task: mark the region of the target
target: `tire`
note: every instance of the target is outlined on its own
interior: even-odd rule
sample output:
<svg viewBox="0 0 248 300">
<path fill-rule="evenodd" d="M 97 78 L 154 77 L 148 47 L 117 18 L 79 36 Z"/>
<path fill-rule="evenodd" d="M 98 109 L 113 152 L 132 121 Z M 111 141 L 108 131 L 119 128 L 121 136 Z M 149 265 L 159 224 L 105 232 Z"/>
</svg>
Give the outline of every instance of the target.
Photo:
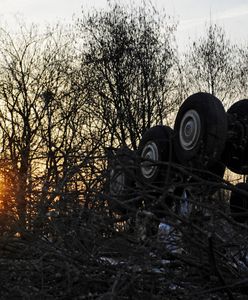
<svg viewBox="0 0 248 300">
<path fill-rule="evenodd" d="M 223 156 L 225 163 L 230 170 L 238 174 L 248 174 L 248 99 L 244 99 L 239 101 L 235 103 L 229 108 L 227 112 L 228 120 L 228 128 L 229 136 Z"/>
<path fill-rule="evenodd" d="M 170 127 L 166 126 L 159 125 L 151 128 L 147 130 L 143 136 L 139 145 L 137 153 L 141 160 L 139 171 L 139 178 L 143 183 L 153 184 L 158 186 L 162 184 L 166 175 L 166 170 L 168 169 L 165 164 L 164 166 L 158 162 L 166 162 L 166 163 L 174 161 L 173 148 L 172 150 L 173 145 L 172 141 L 173 137 L 173 131 Z"/>
<path fill-rule="evenodd" d="M 225 173 L 226 167 L 224 163 L 220 161 L 216 161 L 215 163 L 210 166 L 207 170 L 196 170 L 192 171 L 191 170 L 192 174 L 199 176 L 198 180 L 193 178 L 189 180 L 189 185 L 195 186 L 197 191 L 199 191 L 199 187 L 202 194 L 203 192 L 205 196 L 211 196 L 217 192 L 220 188 L 220 184 L 223 183 L 223 178 Z"/>
<path fill-rule="evenodd" d="M 109 195 L 110 195 L 108 203 L 111 211 L 122 214 L 126 214 L 130 211 L 132 211 L 138 207 L 137 202 L 131 201 L 135 196 L 135 178 L 136 174 L 135 167 L 135 157 L 133 151 L 127 148 L 128 147 L 123 147 L 117 151 L 115 156 L 111 163 L 110 169 L 109 180 Z"/>
<path fill-rule="evenodd" d="M 216 179 L 223 179 L 226 168 L 226 165 L 220 160 L 221 161 L 217 161 L 209 168 L 209 172 L 213 173 L 211 174 L 206 178 L 211 181 L 215 181 L 216 183 Z"/>
<path fill-rule="evenodd" d="M 241 215 L 248 212 L 248 196 L 246 196 L 238 192 L 234 191 L 232 191 L 230 199 L 230 211 L 232 216 L 235 221 L 241 223 L 245 223 L 248 219 L 248 214 L 247 216 Z M 248 184 L 246 183 L 239 183 L 235 186 L 239 189 L 247 192 L 248 194 Z"/>
<path fill-rule="evenodd" d="M 227 117 L 223 105 L 217 98 L 210 94 L 206 93 L 196 93 L 187 98 L 181 106 L 176 117 L 174 129 L 175 132 L 174 147 L 177 158 L 182 164 L 192 167 L 211 171 L 218 167 L 217 164 L 221 160 L 221 156 L 224 150 L 227 136 Z"/>
<path fill-rule="evenodd" d="M 158 200 L 165 187 L 166 177 L 173 182 L 173 169 L 169 175 L 170 163 L 176 162 L 173 149 L 173 137 L 174 133 L 172 129 L 167 126 L 157 125 L 147 130 L 143 136 L 138 147 L 137 153 L 140 160 L 140 166 L 138 169 L 138 185 L 143 195 L 143 205 L 145 209 L 155 213 L 156 216 L 163 215 L 164 206 L 163 203 L 158 203 Z M 163 202 L 171 208 L 175 200 L 171 195 L 167 195 Z M 168 186 L 168 182 L 166 182 L 166 186 Z"/>
</svg>

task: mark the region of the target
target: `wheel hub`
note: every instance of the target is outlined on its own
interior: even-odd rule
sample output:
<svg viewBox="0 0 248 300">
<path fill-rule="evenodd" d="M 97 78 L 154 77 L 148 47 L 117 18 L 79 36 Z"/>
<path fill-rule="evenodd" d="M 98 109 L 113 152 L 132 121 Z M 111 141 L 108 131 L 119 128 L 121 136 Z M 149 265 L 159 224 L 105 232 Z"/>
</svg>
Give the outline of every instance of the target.
<svg viewBox="0 0 248 300">
<path fill-rule="evenodd" d="M 123 191 L 125 183 L 125 176 L 122 170 L 112 170 L 110 174 L 110 193 L 113 195 L 117 195 L 119 194 Z"/>
<path fill-rule="evenodd" d="M 152 178 L 157 170 L 158 166 L 154 165 L 154 162 L 158 161 L 159 157 L 158 150 L 156 143 L 152 142 L 148 142 L 144 147 L 142 151 L 141 156 L 144 160 L 148 160 L 141 163 L 141 171 L 143 176 L 148 179 Z"/>
<path fill-rule="evenodd" d="M 180 125 L 179 136 L 180 143 L 183 149 L 186 150 L 190 150 L 194 148 L 197 144 L 200 136 L 201 128 L 201 121 L 198 112 L 194 110 L 189 110 L 184 115 Z"/>
</svg>

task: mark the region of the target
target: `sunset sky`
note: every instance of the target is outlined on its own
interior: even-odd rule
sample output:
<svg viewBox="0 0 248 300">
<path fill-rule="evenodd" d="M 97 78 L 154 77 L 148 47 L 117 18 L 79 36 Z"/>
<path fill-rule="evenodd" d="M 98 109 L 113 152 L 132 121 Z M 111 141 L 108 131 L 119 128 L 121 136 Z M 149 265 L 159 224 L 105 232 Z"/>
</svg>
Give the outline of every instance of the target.
<svg viewBox="0 0 248 300">
<path fill-rule="evenodd" d="M 175 18 L 179 23 L 177 35 L 177 40 L 180 47 L 184 48 L 189 39 L 193 40 L 203 33 L 205 27 L 211 20 L 216 23 L 224 27 L 228 36 L 234 41 L 238 43 L 248 42 L 248 0 L 166 0 L 153 0 L 152 3 L 160 10 L 164 9 L 167 14 Z M 87 11 L 93 8 L 102 8 L 107 7 L 107 0 L 0 0 L 0 24 L 7 26 L 12 30 L 16 28 L 15 18 L 23 19 L 27 23 L 38 23 L 42 25 L 54 23 L 58 21 L 65 22 L 70 22 L 73 15 L 79 16 L 82 10 Z M 127 0 L 119 0 L 119 3 L 127 5 L 131 1 Z M 139 4 L 142 0 L 133 0 L 132 3 Z"/>
</svg>

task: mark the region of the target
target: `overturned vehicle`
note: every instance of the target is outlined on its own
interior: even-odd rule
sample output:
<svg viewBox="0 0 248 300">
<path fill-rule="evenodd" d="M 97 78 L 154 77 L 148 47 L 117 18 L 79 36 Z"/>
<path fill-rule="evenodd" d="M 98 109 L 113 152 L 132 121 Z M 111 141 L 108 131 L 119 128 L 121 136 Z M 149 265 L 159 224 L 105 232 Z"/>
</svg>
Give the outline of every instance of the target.
<svg viewBox="0 0 248 300">
<path fill-rule="evenodd" d="M 234 103 L 226 112 L 221 102 L 215 97 L 207 93 L 198 93 L 190 96 L 181 105 L 176 116 L 173 129 L 167 126 L 158 125 L 148 129 L 143 135 L 136 151 L 124 147 L 114 150 L 109 161 L 108 192 L 105 202 L 110 214 L 118 224 L 125 224 L 114 232 L 126 238 L 129 246 L 118 250 L 118 254 L 114 261 L 119 270 L 128 264 L 128 271 L 137 276 L 145 276 L 146 272 L 153 275 L 158 292 L 163 289 L 163 295 L 175 295 L 170 299 L 199 299 L 199 295 L 205 299 L 247 299 L 248 253 L 247 233 L 248 207 L 248 184 L 245 180 L 248 173 L 248 98 Z M 239 182 L 243 178 L 243 182 L 233 184 L 224 172 L 228 169 L 239 176 Z M 147 289 L 152 278 L 147 275 L 149 279 L 142 288 Z M 140 254 L 133 258 L 133 252 Z M 110 253 L 114 246 L 112 242 Z M 134 261 L 130 268 L 130 262 Z"/>
<path fill-rule="evenodd" d="M 246 223 L 246 211 L 248 204 L 248 198 L 246 194 L 248 190 L 248 183 L 238 183 L 235 187 L 223 179 L 226 168 L 237 174 L 248 175 L 248 98 L 234 103 L 226 112 L 219 98 L 207 93 L 197 93 L 188 97 L 181 105 L 175 119 L 174 129 L 167 126 L 158 125 L 148 129 L 143 135 L 136 152 L 126 147 L 115 150 L 110 161 L 109 190 L 108 203 L 110 210 L 129 219 L 133 220 L 137 217 L 137 213 L 148 211 L 154 215 L 158 222 L 169 217 L 167 210 L 185 218 L 195 214 L 202 213 L 202 217 L 211 217 L 203 201 L 208 201 L 209 205 L 214 201 L 214 195 L 224 187 L 230 190 L 228 204 L 229 213 L 235 222 Z"/>
</svg>

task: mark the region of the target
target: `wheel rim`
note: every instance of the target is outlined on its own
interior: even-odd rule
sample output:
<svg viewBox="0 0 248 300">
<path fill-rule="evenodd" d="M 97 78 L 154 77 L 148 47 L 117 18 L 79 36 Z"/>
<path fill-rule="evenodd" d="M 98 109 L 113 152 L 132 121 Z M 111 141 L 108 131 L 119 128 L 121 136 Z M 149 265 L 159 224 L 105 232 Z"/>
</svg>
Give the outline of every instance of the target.
<svg viewBox="0 0 248 300">
<path fill-rule="evenodd" d="M 158 149 L 156 143 L 152 142 L 148 142 L 144 147 L 141 154 L 141 157 L 146 160 L 150 160 L 142 162 L 141 167 L 141 172 L 144 177 L 144 178 L 148 179 L 152 178 L 157 170 L 158 166 L 155 166 L 153 162 L 150 161 L 158 161 L 159 159 Z"/>
<path fill-rule="evenodd" d="M 190 110 L 185 113 L 180 125 L 179 136 L 180 143 L 183 149 L 186 150 L 190 150 L 194 148 L 197 144 L 200 136 L 201 128 L 201 122 L 199 114 L 194 110 Z"/>
<path fill-rule="evenodd" d="M 110 177 L 110 193 L 113 195 L 118 195 L 123 191 L 125 183 L 125 176 L 123 171 L 121 170 L 111 170 Z"/>
</svg>

